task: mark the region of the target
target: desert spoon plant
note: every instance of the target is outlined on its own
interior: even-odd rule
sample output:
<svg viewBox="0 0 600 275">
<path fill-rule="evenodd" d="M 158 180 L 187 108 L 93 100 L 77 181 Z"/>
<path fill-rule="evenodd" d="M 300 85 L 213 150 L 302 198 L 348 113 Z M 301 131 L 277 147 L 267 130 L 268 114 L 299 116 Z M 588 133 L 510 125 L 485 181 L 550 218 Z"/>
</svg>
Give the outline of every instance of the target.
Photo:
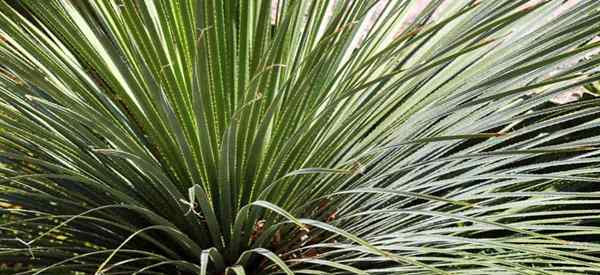
<svg viewBox="0 0 600 275">
<path fill-rule="evenodd" d="M 563 192 L 565 184 L 597 185 L 600 168 L 599 99 L 580 101 L 548 108 L 537 108 L 568 89 L 599 81 L 600 76 L 585 73 L 600 63 L 598 55 L 573 63 L 600 45 L 589 41 L 600 32 L 600 1 L 582 0 L 564 10 L 563 1 L 471 0 L 431 1 L 410 21 L 414 1 L 250 0 L 1 0 L 0 5 L 0 259 L 3 265 L 20 264 L 19 274 L 290 274 L 600 274 L 599 192 Z"/>
</svg>

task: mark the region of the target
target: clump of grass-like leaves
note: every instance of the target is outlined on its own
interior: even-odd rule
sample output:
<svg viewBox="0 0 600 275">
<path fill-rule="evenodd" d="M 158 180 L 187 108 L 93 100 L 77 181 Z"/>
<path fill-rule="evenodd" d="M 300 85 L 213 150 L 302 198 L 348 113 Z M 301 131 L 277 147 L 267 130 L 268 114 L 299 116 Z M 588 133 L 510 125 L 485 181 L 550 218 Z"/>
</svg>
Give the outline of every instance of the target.
<svg viewBox="0 0 600 275">
<path fill-rule="evenodd" d="M 433 0 L 414 17 L 416 1 L 332 0 L 122 0 L 24 0 L 0 2 L 0 260 L 3 266 L 21 265 L 20 274 L 216 274 L 594 274 L 600 272 L 599 192 L 574 192 L 564 186 L 597 184 L 600 167 L 598 98 L 542 108 L 549 100 L 567 90 L 599 81 L 600 75 L 586 73 L 600 64 L 600 57 L 581 58 L 600 45 L 589 41 L 600 32 L 600 1 L 580 1 L 564 10 L 562 1 L 468 0 Z"/>
</svg>

